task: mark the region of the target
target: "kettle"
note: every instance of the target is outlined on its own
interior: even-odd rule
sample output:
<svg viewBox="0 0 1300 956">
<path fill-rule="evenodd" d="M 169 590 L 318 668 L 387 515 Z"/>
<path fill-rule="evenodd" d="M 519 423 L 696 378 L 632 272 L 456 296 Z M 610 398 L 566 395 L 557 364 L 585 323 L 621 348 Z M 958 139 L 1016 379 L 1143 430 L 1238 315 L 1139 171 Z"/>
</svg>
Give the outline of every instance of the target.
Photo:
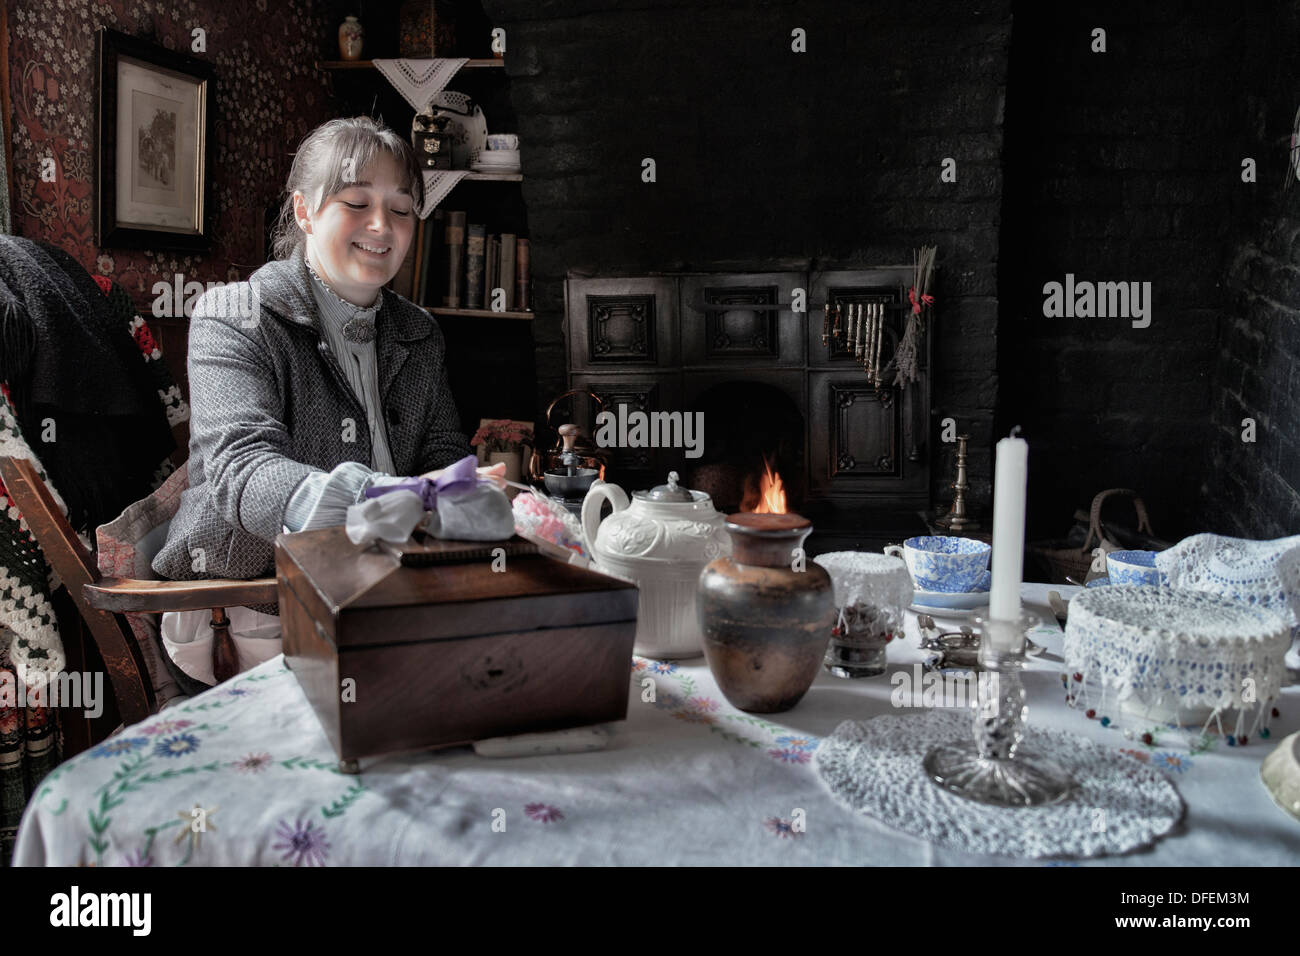
<svg viewBox="0 0 1300 956">
<path fill-rule="evenodd" d="M 584 546 L 596 569 L 635 582 L 639 588 L 639 610 L 634 652 L 642 656 L 667 660 L 694 657 L 703 654 L 703 636 L 696 614 L 696 596 L 700 573 L 710 561 L 731 554 L 731 541 L 725 530 L 725 516 L 716 510 L 708 493 L 679 487 L 677 472 L 669 472 L 667 483 L 629 497 L 620 486 L 597 479 L 591 485 L 582 503 L 581 520 Z M 614 511 L 601 521 L 601 509 L 607 499 Z"/>
</svg>

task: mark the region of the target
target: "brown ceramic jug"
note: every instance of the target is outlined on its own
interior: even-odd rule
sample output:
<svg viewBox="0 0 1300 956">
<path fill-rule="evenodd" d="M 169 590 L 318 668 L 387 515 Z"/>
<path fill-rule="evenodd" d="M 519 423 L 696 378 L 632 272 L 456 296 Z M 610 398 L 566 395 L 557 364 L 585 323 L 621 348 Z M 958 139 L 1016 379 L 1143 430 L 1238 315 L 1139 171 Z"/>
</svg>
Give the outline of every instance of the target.
<svg viewBox="0 0 1300 956">
<path fill-rule="evenodd" d="M 707 661 L 723 695 L 738 709 L 758 713 L 774 713 L 792 709 L 809 689 L 821 666 L 835 618 L 833 585 L 827 571 L 804 557 L 801 545 L 812 529 L 810 521 L 799 514 L 730 514 L 725 526 L 733 544 L 733 555 L 715 560 L 704 568 L 699 579 L 697 608 Z"/>
</svg>

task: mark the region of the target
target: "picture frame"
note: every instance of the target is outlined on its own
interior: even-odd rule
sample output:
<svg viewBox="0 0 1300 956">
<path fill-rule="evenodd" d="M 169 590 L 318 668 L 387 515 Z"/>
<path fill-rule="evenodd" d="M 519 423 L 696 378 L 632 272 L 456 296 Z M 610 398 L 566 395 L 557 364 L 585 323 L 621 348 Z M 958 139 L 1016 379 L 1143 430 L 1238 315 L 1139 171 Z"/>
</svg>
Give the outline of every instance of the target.
<svg viewBox="0 0 1300 956">
<path fill-rule="evenodd" d="M 96 32 L 95 212 L 94 231 L 97 246 L 180 250 L 192 252 L 210 252 L 212 216 L 210 152 L 215 71 L 210 63 L 101 26 Z"/>
</svg>

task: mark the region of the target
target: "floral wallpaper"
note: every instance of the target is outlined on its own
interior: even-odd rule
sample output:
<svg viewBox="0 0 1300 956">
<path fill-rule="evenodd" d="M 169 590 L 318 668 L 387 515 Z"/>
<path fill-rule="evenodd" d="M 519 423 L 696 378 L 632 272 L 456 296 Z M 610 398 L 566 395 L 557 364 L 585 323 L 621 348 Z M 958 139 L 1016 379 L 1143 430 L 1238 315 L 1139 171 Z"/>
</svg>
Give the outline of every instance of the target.
<svg viewBox="0 0 1300 956">
<path fill-rule="evenodd" d="M 16 235 L 53 242 L 77 257 L 92 273 L 110 276 L 131 293 L 140 307 L 150 302 L 153 284 L 181 272 L 187 281 L 229 281 L 244 278 L 262 263 L 256 256 L 265 207 L 279 196 L 298 142 L 310 129 L 339 113 L 325 75 L 313 67 L 318 59 L 337 59 L 335 4 L 319 0 L 1 0 L 9 4 L 9 43 L 14 179 L 13 231 Z M 95 247 L 93 234 L 95 85 L 93 36 L 100 25 L 209 61 L 215 65 L 214 140 L 208 147 L 212 171 L 213 247 L 208 254 Z M 59 174 L 54 182 L 41 181 L 41 160 L 53 156 Z M 206 30 L 206 52 L 191 51 L 191 32 L 196 26 Z"/>
</svg>

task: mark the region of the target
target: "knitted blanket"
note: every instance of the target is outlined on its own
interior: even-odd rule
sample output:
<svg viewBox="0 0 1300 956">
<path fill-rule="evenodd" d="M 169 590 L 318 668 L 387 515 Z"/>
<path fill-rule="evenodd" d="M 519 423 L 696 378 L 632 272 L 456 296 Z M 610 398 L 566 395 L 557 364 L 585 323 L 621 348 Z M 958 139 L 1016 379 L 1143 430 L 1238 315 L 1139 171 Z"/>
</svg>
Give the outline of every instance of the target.
<svg viewBox="0 0 1300 956">
<path fill-rule="evenodd" d="M 29 444 L 40 449 L 41 458 L 68 505 L 71 526 L 93 528 L 116 517 L 129 504 L 148 494 L 157 463 L 174 451 L 175 443 L 136 344 L 123 331 L 121 319 L 92 277 L 65 251 L 53 245 L 0 235 L 0 380 L 8 383 L 19 423 Z"/>
<path fill-rule="evenodd" d="M 64 667 L 64 653 L 50 596 L 61 585 L 0 480 L 0 686 L 16 687 L 33 670 L 56 673 Z M 7 864 L 21 814 L 37 783 L 62 760 L 62 751 L 54 711 L 44 707 L 20 707 L 0 697 L 0 865 Z M 163 407 L 168 427 L 189 419 L 189 410 L 144 320 L 138 316 L 128 293 L 105 277 L 95 276 L 94 281 L 116 327 L 127 331 L 151 388 Z M 30 459 L 62 512 L 68 515 L 68 505 L 25 436 L 9 385 L 0 382 L 0 456 Z M 141 498 L 158 486 L 174 468 L 166 457 L 150 466 L 152 473 Z M 86 526 L 77 527 L 77 535 L 88 550 L 95 550 Z"/>
</svg>

